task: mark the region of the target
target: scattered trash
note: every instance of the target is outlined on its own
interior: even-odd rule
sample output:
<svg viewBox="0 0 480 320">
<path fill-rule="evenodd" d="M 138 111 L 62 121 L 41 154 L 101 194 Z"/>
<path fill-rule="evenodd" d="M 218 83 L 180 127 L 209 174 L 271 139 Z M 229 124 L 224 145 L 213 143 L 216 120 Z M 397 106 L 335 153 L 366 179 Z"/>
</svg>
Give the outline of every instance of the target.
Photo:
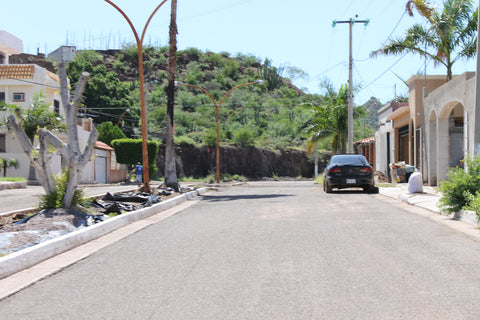
<svg viewBox="0 0 480 320">
<path fill-rule="evenodd" d="M 141 209 L 162 201 L 162 197 L 170 197 L 176 192 L 173 188 L 159 187 L 153 190 L 152 194 L 146 193 L 136 193 L 132 192 L 116 194 L 108 193 L 100 199 L 95 199 L 89 204 L 92 214 L 73 210 L 67 211 L 64 209 L 54 209 L 42 210 L 28 217 L 14 223 L 0 227 L 0 255 L 8 254 L 37 244 L 46 241 L 82 228 L 88 227 L 106 220 L 112 216 Z M 196 189 L 191 187 L 185 188 L 180 188 L 178 192 L 188 192 Z"/>
</svg>

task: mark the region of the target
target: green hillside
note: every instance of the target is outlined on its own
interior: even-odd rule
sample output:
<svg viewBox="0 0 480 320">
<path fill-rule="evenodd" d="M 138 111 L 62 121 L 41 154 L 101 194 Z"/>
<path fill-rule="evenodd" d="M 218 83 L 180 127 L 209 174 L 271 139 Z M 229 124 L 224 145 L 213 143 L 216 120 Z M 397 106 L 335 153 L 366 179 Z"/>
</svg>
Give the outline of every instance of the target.
<svg viewBox="0 0 480 320">
<path fill-rule="evenodd" d="M 301 77 L 305 75 L 302 71 L 294 68 L 278 68 L 271 65 L 270 60 L 263 61 L 251 55 L 206 52 L 193 48 L 177 52 L 177 80 L 183 83 L 199 86 L 207 90 L 218 104 L 226 93 L 236 85 L 252 82 L 261 79 L 266 83 L 247 86 L 236 89 L 225 99 L 220 109 L 220 121 L 221 141 L 223 145 L 252 145 L 274 149 L 281 148 L 305 148 L 306 138 L 301 135 L 302 126 L 311 118 L 311 110 L 303 105 L 308 102 L 321 104 L 323 97 L 319 95 L 309 95 L 293 85 L 288 78 Z M 129 137 L 140 136 L 139 119 L 140 111 L 137 66 L 137 48 L 132 46 L 123 50 L 95 51 L 80 51 L 75 60 L 69 63 L 68 72 L 72 84 L 76 83 L 82 71 L 87 71 L 92 75 L 85 91 L 84 112 L 92 116 L 97 124 L 107 121 L 118 124 Z M 195 87 L 177 86 L 175 106 L 175 139 L 177 144 L 214 145 L 216 136 L 216 109 L 209 96 Z M 168 47 L 159 48 L 147 47 L 144 54 L 148 117 L 148 134 L 150 139 L 163 141 L 165 125 Z M 369 131 L 362 128 L 359 133 Z"/>
</svg>

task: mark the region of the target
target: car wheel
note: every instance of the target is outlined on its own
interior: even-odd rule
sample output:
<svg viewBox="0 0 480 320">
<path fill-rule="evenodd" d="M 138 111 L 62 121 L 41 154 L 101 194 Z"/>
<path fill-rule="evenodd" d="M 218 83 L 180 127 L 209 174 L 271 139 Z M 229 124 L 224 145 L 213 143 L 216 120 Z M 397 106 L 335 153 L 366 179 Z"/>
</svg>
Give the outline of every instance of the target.
<svg viewBox="0 0 480 320">
<path fill-rule="evenodd" d="M 324 183 L 324 190 L 326 193 L 330 193 L 332 192 L 332 188 L 328 183 L 326 180 Z"/>
<path fill-rule="evenodd" d="M 377 194 L 379 193 L 379 188 L 375 186 L 369 186 L 365 188 L 364 191 L 368 193 Z"/>
</svg>

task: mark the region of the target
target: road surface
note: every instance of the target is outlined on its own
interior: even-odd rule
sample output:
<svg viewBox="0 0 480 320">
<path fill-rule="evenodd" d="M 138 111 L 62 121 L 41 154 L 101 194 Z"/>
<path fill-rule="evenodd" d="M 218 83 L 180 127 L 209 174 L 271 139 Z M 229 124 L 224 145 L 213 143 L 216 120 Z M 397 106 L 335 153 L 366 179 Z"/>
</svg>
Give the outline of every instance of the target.
<svg viewBox="0 0 480 320">
<path fill-rule="evenodd" d="M 290 182 L 262 183 L 258 182 L 209 193 L 199 201 L 173 216 L 133 234 L 12 296 L 0 301 L 1 319 L 282 319 L 477 319 L 480 311 L 480 242 L 424 216 L 408 211 L 377 195 L 343 191 L 327 194 L 311 182 Z"/>
</svg>

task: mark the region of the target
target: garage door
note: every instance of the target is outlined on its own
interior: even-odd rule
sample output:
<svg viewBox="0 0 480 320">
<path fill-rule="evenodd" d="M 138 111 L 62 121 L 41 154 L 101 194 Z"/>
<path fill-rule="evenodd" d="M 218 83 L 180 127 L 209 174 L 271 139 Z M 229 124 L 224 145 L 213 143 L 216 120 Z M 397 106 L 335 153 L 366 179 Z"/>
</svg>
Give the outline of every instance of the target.
<svg viewBox="0 0 480 320">
<path fill-rule="evenodd" d="M 107 181 L 106 168 L 107 170 L 107 158 L 97 156 L 95 159 L 95 182 L 98 183 L 106 183 Z"/>
</svg>

